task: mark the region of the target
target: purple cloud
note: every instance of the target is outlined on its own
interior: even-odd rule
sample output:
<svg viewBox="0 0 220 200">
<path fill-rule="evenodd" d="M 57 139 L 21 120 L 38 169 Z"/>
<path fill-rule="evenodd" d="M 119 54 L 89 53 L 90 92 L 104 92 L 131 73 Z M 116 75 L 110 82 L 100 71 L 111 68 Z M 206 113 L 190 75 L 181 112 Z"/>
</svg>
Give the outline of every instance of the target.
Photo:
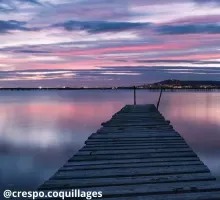
<svg viewBox="0 0 220 200">
<path fill-rule="evenodd" d="M 84 30 L 89 32 L 90 33 L 110 32 L 116 32 L 128 30 L 133 29 L 145 28 L 150 24 L 144 23 L 138 23 L 120 22 L 114 22 L 96 21 L 71 21 L 73 20 L 62 23 L 60 23 L 52 25 L 52 27 L 62 27 L 68 31 L 79 30 Z"/>
</svg>

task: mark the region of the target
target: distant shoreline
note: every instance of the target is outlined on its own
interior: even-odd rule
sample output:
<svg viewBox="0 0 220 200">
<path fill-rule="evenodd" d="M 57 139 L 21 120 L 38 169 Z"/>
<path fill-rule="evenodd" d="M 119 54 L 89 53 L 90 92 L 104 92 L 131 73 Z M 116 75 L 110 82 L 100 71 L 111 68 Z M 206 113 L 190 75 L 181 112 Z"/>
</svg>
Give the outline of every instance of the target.
<svg viewBox="0 0 220 200">
<path fill-rule="evenodd" d="M 119 87 L 117 88 L 0 88 L 0 91 L 48 91 L 55 90 L 59 91 L 82 90 L 134 90 L 134 88 L 135 87 L 122 87 L 124 88 Z M 201 88 L 197 87 L 193 88 L 171 88 L 167 87 L 159 88 L 140 88 L 136 87 L 135 89 L 138 90 L 142 90 L 157 91 L 162 89 L 164 91 L 188 91 L 192 90 L 205 91 L 211 91 L 220 90 L 220 87 L 216 88 Z"/>
</svg>

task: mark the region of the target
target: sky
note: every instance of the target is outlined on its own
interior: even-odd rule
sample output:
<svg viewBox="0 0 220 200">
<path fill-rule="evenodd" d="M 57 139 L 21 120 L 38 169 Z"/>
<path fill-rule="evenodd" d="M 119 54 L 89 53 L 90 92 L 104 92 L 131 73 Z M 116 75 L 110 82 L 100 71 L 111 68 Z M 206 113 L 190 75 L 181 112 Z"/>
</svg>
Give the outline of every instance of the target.
<svg viewBox="0 0 220 200">
<path fill-rule="evenodd" d="M 133 85 L 157 82 L 167 79 L 194 80 L 220 80 L 220 0 L 0 0 L 0 87 L 80 87 L 85 86 L 89 87 Z"/>
</svg>

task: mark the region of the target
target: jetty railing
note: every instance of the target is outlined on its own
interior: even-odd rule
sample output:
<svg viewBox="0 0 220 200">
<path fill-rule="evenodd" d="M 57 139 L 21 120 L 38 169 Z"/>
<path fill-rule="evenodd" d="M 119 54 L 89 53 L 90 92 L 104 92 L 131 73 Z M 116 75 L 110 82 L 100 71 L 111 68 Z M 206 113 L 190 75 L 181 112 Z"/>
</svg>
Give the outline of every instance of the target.
<svg viewBox="0 0 220 200">
<path fill-rule="evenodd" d="M 136 105 L 136 87 L 134 85 L 134 105 Z"/>
<path fill-rule="evenodd" d="M 159 98 L 157 104 L 157 108 L 158 110 L 159 106 L 162 94 L 163 90 L 162 87 L 160 93 Z"/>
<path fill-rule="evenodd" d="M 157 104 L 156 108 L 158 109 L 159 107 L 160 102 L 163 90 L 161 87 L 160 93 Z M 137 103 L 136 98 L 136 86 L 133 87 L 134 95 L 134 105 L 138 104 Z"/>
</svg>

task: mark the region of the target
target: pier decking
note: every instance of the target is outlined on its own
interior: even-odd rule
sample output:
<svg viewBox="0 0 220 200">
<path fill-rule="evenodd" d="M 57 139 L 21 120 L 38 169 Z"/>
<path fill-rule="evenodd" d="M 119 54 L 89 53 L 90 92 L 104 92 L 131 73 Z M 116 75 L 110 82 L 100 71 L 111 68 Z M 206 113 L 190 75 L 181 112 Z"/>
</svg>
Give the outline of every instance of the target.
<svg viewBox="0 0 220 200">
<path fill-rule="evenodd" d="M 82 191 L 102 191 L 103 197 L 98 199 L 121 200 L 220 200 L 220 185 L 210 173 L 209 169 L 204 165 L 185 141 L 172 127 L 159 112 L 154 105 L 127 105 L 114 115 L 110 121 L 103 123 L 103 127 L 91 135 L 85 143 L 86 145 L 77 153 L 52 177 L 41 186 L 38 190 L 58 190 L 79 189 Z"/>
</svg>

